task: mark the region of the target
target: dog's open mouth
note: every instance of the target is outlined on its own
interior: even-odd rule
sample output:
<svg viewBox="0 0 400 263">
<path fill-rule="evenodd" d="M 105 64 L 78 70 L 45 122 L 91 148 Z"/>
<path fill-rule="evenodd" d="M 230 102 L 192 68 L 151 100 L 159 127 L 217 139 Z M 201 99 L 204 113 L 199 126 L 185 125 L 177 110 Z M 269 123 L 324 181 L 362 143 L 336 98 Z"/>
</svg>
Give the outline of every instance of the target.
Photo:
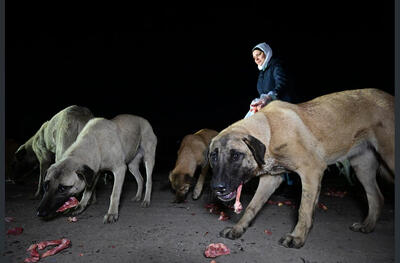
<svg viewBox="0 0 400 263">
<path fill-rule="evenodd" d="M 217 197 L 220 199 L 220 200 L 225 202 L 233 200 L 236 196 L 237 191 L 236 190 L 228 194 L 224 195 L 221 195 Z"/>
<path fill-rule="evenodd" d="M 235 191 L 225 195 L 222 195 L 218 196 L 219 199 L 225 202 L 233 200 L 236 196 L 236 198 L 234 206 L 234 212 L 238 214 L 241 213 L 241 212 L 243 208 L 241 203 L 240 200 L 241 193 L 243 185 L 243 182 L 242 182 Z"/>
</svg>

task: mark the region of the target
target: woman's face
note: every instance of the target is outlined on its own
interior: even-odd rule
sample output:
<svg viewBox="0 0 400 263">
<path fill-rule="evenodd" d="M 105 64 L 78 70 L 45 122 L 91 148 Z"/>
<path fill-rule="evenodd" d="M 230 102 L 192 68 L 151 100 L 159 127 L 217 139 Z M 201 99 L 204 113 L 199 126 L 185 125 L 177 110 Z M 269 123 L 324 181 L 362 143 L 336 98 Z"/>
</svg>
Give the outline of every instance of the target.
<svg viewBox="0 0 400 263">
<path fill-rule="evenodd" d="M 259 66 L 263 64 L 265 60 L 266 56 L 265 56 L 264 52 L 263 52 L 260 50 L 257 49 L 253 51 L 253 56 L 255 63 Z"/>
</svg>

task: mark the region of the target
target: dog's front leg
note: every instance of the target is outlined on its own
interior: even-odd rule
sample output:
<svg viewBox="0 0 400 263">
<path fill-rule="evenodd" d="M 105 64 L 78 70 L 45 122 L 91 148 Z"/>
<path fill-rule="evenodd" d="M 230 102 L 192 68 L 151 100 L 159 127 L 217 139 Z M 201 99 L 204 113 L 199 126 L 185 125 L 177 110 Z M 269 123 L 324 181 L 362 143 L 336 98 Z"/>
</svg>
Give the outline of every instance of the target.
<svg viewBox="0 0 400 263">
<path fill-rule="evenodd" d="M 38 183 L 37 190 L 32 199 L 39 199 L 42 189 L 44 178 L 46 175 L 46 173 L 51 163 L 51 157 L 49 156 L 45 156 L 47 157 L 41 157 L 43 158 L 40 162 L 39 170 L 40 168 L 39 174 L 39 178 Z"/>
<path fill-rule="evenodd" d="M 235 239 L 240 237 L 248 227 L 250 223 L 272 194 L 279 186 L 283 180 L 282 176 L 262 175 L 260 179 L 258 187 L 254 196 L 244 213 L 244 214 L 237 224 L 232 227 L 228 227 L 220 232 L 220 236 L 231 239 Z"/>
<path fill-rule="evenodd" d="M 125 174 L 127 169 L 126 165 L 122 165 L 113 171 L 114 177 L 114 183 L 112 193 L 110 199 L 110 205 L 107 214 L 104 216 L 103 223 L 112 223 L 117 221 L 118 219 L 118 213 L 120 197 L 124 180 Z"/>
<path fill-rule="evenodd" d="M 196 200 L 198 199 L 202 191 L 205 179 L 209 168 L 209 164 L 206 164 L 202 169 L 195 187 L 193 191 L 193 199 Z"/>
<path fill-rule="evenodd" d="M 303 246 L 310 230 L 312 225 L 314 209 L 317 204 L 320 191 L 322 177 L 324 168 L 318 169 L 318 166 L 313 166 L 303 172 L 297 172 L 300 176 L 302 185 L 302 191 L 301 202 L 298 215 L 298 221 L 292 233 L 289 233 L 280 239 L 279 243 L 286 247 L 291 248 L 299 248 Z"/>
<path fill-rule="evenodd" d="M 92 196 L 93 197 L 95 198 L 95 189 L 99 176 L 100 175 L 96 175 L 94 182 L 89 188 L 88 185 L 85 189 L 81 199 L 79 203 L 76 207 L 72 213 L 73 216 L 78 215 L 82 213 L 86 208 Z M 92 204 L 94 203 L 93 201 Z"/>
</svg>

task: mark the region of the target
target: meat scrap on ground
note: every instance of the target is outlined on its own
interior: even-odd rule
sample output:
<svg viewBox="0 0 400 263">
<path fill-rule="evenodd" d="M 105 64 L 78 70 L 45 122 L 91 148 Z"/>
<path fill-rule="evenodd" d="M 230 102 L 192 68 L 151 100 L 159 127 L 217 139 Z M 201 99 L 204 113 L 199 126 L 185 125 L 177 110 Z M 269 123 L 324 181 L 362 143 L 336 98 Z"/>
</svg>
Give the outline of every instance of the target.
<svg viewBox="0 0 400 263">
<path fill-rule="evenodd" d="M 229 219 L 230 218 L 225 212 L 221 211 L 220 214 L 219 218 L 218 219 L 218 220 L 223 221 L 225 221 Z"/>
<path fill-rule="evenodd" d="M 68 217 L 67 221 L 68 219 L 68 222 L 76 222 L 79 220 L 75 217 Z"/>
<path fill-rule="evenodd" d="M 24 262 L 35 262 L 39 261 L 40 258 L 44 258 L 55 254 L 64 249 L 69 247 L 71 243 L 71 241 L 65 238 L 61 239 L 48 241 L 43 241 L 39 243 L 33 244 L 26 250 L 31 252 L 30 257 L 25 259 Z M 37 250 L 38 249 L 42 250 L 48 246 L 52 246 L 50 245 L 57 245 L 57 247 L 55 247 L 45 252 L 44 252 L 41 256 Z"/>
<path fill-rule="evenodd" d="M 23 232 L 23 228 L 21 227 L 16 227 L 11 229 L 10 228 L 7 232 L 7 235 L 18 235 L 22 233 Z"/>
<path fill-rule="evenodd" d="M 214 258 L 218 256 L 231 254 L 230 253 L 230 250 L 225 244 L 221 243 L 210 243 L 212 244 L 208 245 L 204 253 L 206 257 L 210 258 Z"/>
</svg>

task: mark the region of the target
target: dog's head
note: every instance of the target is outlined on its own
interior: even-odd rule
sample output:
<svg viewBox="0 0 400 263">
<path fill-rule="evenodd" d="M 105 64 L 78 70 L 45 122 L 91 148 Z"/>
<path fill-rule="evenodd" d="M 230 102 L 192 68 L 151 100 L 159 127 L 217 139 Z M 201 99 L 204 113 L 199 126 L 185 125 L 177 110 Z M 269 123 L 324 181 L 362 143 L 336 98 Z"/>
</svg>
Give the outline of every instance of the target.
<svg viewBox="0 0 400 263">
<path fill-rule="evenodd" d="M 225 201 L 233 200 L 236 196 L 236 190 L 241 183 L 245 183 L 251 179 L 261 167 L 264 163 L 264 158 L 266 147 L 261 141 L 251 135 L 235 132 L 228 132 L 219 135 L 213 139 L 210 145 L 208 158 L 213 174 L 211 182 L 211 186 L 214 192 L 220 200 Z"/>
<path fill-rule="evenodd" d="M 186 195 L 188 192 L 193 182 L 193 178 L 187 173 L 178 172 L 174 171 L 171 171 L 169 175 L 169 180 L 171 184 L 172 189 L 175 190 L 176 194 L 175 202 L 179 202 L 178 203 L 182 202 L 186 199 Z"/>
<path fill-rule="evenodd" d="M 18 148 L 19 149 L 15 152 L 12 164 L 12 172 L 11 176 L 14 181 L 19 182 L 22 180 L 33 171 L 39 168 L 39 162 L 36 156 L 36 155 L 30 147 L 26 147 L 25 143 Z"/>
<path fill-rule="evenodd" d="M 37 216 L 47 219 L 55 216 L 57 209 L 61 207 L 70 197 L 79 195 L 86 187 L 91 187 L 94 181 L 95 172 L 88 166 L 79 162 L 67 158 L 49 167 L 43 184 L 44 194 L 37 211 Z"/>
</svg>

